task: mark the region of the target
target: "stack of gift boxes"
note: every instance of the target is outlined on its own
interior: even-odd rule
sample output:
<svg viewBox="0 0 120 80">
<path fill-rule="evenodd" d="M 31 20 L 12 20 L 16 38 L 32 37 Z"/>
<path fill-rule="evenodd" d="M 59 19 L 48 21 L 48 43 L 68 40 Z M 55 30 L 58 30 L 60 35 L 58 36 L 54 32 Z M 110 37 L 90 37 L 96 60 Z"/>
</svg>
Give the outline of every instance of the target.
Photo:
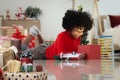
<svg viewBox="0 0 120 80">
<path fill-rule="evenodd" d="M 17 46 L 17 48 L 20 44 L 20 41 L 25 38 L 27 37 L 27 30 L 22 28 L 14 27 L 9 27 L 11 26 L 7 27 L 0 27 L 0 45 L 3 47 L 8 48 L 12 46 L 13 45 Z"/>
<path fill-rule="evenodd" d="M 19 54 L 17 53 L 19 52 L 15 52 L 15 50 L 13 49 L 15 49 L 19 50 L 20 49 L 21 41 L 25 39 L 27 36 L 27 30 L 23 28 L 13 27 L 7 26 L 9 27 L 0 27 L 0 80 L 47 80 L 47 73 L 45 72 L 41 69 L 42 67 L 41 65 L 37 66 L 36 65 L 36 70 L 37 71 L 33 70 L 33 61 L 31 55 L 28 54 L 28 53 L 24 55 L 24 54 L 19 57 L 19 61 L 17 60 L 16 59 L 16 55 L 15 53 Z M 31 44 L 30 48 L 31 48 L 35 47 L 35 43 L 33 46 Z M 35 41 L 31 41 L 32 43 Z M 34 39 L 35 38 L 31 39 L 34 40 Z M 11 46 L 14 46 L 14 48 L 13 47 Z"/>
<path fill-rule="evenodd" d="M 17 45 L 16 43 L 25 39 L 28 37 L 28 30 L 23 28 L 24 27 L 19 26 L 21 27 L 17 26 L 9 26 L 5 27 L 0 27 L 0 45 L 4 46 L 2 47 L 7 47 L 7 48 L 14 44 Z M 35 46 L 35 37 L 33 37 L 29 45 L 29 48 L 34 48 Z"/>
</svg>

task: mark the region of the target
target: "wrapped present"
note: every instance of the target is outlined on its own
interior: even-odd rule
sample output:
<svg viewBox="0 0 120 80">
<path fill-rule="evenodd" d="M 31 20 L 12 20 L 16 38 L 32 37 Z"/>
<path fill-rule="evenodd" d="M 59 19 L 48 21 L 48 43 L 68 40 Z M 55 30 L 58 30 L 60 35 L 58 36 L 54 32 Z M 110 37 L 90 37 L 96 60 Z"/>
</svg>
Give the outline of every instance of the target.
<svg viewBox="0 0 120 80">
<path fill-rule="evenodd" d="M 3 47 L 7 48 L 11 46 L 11 41 L 10 37 L 6 36 L 0 36 L 0 45 Z"/>
<path fill-rule="evenodd" d="M 16 31 L 10 36 L 13 38 L 18 39 L 22 41 L 23 39 L 27 37 L 26 35 L 21 33 L 20 29 L 17 27 L 16 26 Z M 24 32 L 24 29 L 23 30 Z"/>
<path fill-rule="evenodd" d="M 78 51 L 76 52 L 83 53 L 83 51 L 86 55 L 86 57 L 85 55 L 86 59 L 100 59 L 100 45 L 79 45 L 78 47 Z"/>
<path fill-rule="evenodd" d="M 43 71 L 43 69 L 42 65 L 37 65 L 36 67 L 36 71 L 39 72 Z"/>
<path fill-rule="evenodd" d="M 16 47 L 19 51 L 21 47 L 20 48 L 21 42 L 19 39 L 13 38 L 6 36 L 0 36 L 0 45 L 5 48 L 8 48 L 12 46 L 16 46 Z"/>
<path fill-rule="evenodd" d="M 28 37 L 27 34 L 26 36 L 27 31 L 25 31 L 26 33 L 24 34 L 22 34 L 22 30 L 23 32 L 24 30 L 21 29 L 23 28 L 20 28 L 16 27 L 16 31 L 17 32 L 13 33 L 12 37 L 18 39 L 22 40 L 21 41 L 27 38 Z M 32 38 L 29 44 L 29 48 L 34 48 L 35 46 L 35 37 L 32 37 Z"/>
<path fill-rule="evenodd" d="M 2 80 L 47 80 L 47 72 L 33 72 L 25 73 L 21 72 L 17 73 L 13 73 L 3 72 L 3 73 L 2 77 L 3 75 Z"/>
<path fill-rule="evenodd" d="M 23 72 L 33 72 L 33 65 L 31 63 L 27 64 L 26 63 L 22 64 L 22 66 L 20 67 L 20 71 Z"/>
<path fill-rule="evenodd" d="M 12 41 L 13 39 L 16 40 L 14 39 L 18 40 L 16 39 L 21 40 L 27 37 L 28 33 L 27 31 L 29 30 L 16 26 L 9 26 L 7 27 L 0 27 L 0 35 L 4 37 L 6 37 L 7 36 L 10 40 L 11 36 L 13 38 Z"/>
<path fill-rule="evenodd" d="M 21 71 L 20 70 L 21 62 L 16 60 L 9 60 L 5 66 L 7 67 L 6 70 L 11 73 L 15 72 L 14 73 Z"/>
<path fill-rule="evenodd" d="M 10 60 L 11 60 L 15 59 L 15 55 L 13 50 L 9 48 L 0 48 L 0 67 L 2 67 Z"/>
<path fill-rule="evenodd" d="M 3 26 L 5 27 L 0 27 L 0 35 L 3 36 L 11 36 L 15 31 L 16 30 L 11 27 L 13 26 Z"/>
</svg>

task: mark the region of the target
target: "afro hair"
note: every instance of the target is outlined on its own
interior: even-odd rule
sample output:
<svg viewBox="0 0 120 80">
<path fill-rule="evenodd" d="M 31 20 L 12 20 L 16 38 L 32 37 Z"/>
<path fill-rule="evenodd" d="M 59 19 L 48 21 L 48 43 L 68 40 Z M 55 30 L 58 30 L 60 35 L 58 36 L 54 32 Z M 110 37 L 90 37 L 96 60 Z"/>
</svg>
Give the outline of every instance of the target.
<svg viewBox="0 0 120 80">
<path fill-rule="evenodd" d="M 66 12 L 64 17 L 63 18 L 62 27 L 66 30 L 70 31 L 75 27 L 79 27 L 77 28 L 81 27 L 84 27 L 85 31 L 87 31 L 91 29 L 92 28 L 92 24 L 93 22 L 90 14 L 86 12 L 77 11 L 73 10 L 67 10 L 67 12 Z"/>
</svg>

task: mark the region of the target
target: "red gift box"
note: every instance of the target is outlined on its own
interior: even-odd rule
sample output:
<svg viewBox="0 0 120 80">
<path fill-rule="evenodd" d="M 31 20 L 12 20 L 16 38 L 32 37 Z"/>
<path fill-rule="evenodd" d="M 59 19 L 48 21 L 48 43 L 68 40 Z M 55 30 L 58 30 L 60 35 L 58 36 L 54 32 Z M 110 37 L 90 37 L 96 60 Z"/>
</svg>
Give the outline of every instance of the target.
<svg viewBox="0 0 120 80">
<path fill-rule="evenodd" d="M 42 65 L 37 65 L 36 67 L 36 71 L 39 72 L 43 71 L 43 69 Z"/>
<path fill-rule="evenodd" d="M 78 48 L 78 52 L 80 53 L 84 52 L 86 55 L 86 59 L 100 59 L 100 45 L 79 45 Z"/>
</svg>

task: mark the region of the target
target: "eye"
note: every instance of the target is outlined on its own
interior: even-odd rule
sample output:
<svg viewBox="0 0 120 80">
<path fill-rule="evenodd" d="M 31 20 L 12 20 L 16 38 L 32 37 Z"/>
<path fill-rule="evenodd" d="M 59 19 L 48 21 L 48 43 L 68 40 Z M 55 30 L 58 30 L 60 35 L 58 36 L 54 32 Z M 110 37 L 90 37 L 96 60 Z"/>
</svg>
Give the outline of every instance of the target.
<svg viewBox="0 0 120 80">
<path fill-rule="evenodd" d="M 82 27 L 78 28 L 81 30 L 84 28 Z"/>
</svg>

